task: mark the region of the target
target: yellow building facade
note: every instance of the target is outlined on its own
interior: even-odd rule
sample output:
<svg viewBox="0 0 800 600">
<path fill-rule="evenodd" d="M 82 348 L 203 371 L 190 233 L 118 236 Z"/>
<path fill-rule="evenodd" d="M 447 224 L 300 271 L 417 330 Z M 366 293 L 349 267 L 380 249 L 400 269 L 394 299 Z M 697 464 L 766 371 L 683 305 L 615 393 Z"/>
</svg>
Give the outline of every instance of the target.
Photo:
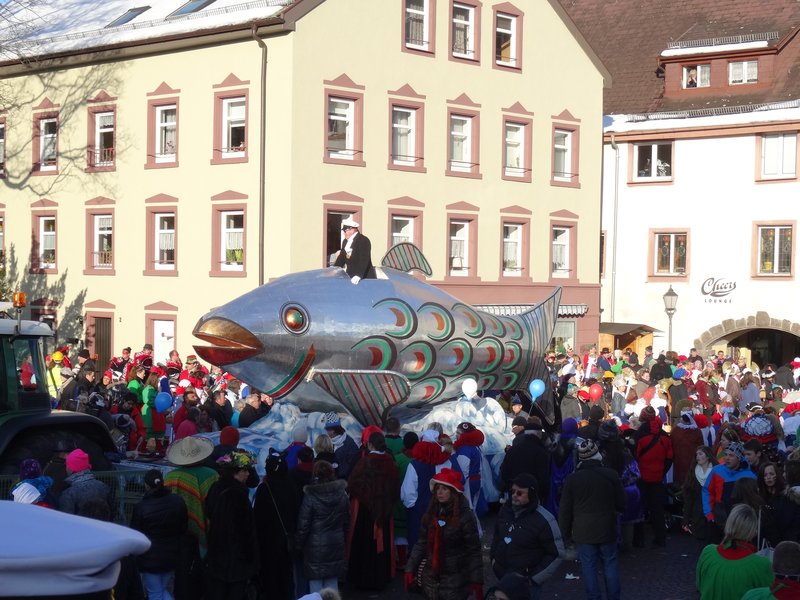
<svg viewBox="0 0 800 600">
<path fill-rule="evenodd" d="M 374 263 L 396 241 L 417 243 L 433 266 L 431 282 L 472 304 L 533 304 L 557 285 L 564 286 L 563 304 L 586 306 L 578 319 L 565 319 L 562 338 L 576 350 L 596 340 L 599 321 L 599 249 L 603 87 L 609 76 L 556 2 L 482 3 L 472 0 L 301 0 L 274 5 L 259 18 L 170 33 L 156 26 L 136 40 L 85 42 L 81 48 L 65 48 L 61 37 L 26 46 L 28 57 L 0 62 L 4 175 L 0 204 L 5 262 L 18 288 L 28 292 L 32 317 L 52 321 L 62 339 L 79 338 L 104 359 L 128 345 L 154 344 L 157 361 L 174 348 L 190 354 L 193 326 L 201 315 L 264 282 L 289 272 L 323 267 L 340 244 L 340 221 L 351 216 L 372 241 Z"/>
</svg>

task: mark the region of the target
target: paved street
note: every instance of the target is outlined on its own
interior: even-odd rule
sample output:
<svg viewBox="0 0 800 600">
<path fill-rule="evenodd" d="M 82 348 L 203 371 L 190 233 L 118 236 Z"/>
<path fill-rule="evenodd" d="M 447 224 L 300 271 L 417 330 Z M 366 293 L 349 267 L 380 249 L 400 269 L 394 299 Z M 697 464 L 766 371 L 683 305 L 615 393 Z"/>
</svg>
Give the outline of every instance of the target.
<svg viewBox="0 0 800 600">
<path fill-rule="evenodd" d="M 620 556 L 622 584 L 622 597 L 626 600 L 695 600 L 699 598 L 694 585 L 694 568 L 702 545 L 689 536 L 674 530 L 668 537 L 666 548 L 645 547 Z M 580 577 L 580 568 L 577 561 L 563 562 L 556 575 L 547 582 L 543 589 L 543 598 L 574 599 L 579 600 L 585 597 L 581 579 L 568 579 L 569 574 Z M 364 600 L 377 598 L 392 600 L 422 598 L 405 592 L 402 586 L 402 578 L 398 575 L 386 591 L 379 593 L 358 592 L 344 587 L 342 594 L 344 600 Z M 485 554 L 487 579 L 486 590 L 495 580 L 488 567 L 488 553 L 494 516 L 490 514 L 483 521 L 485 532 L 483 543 Z"/>
</svg>

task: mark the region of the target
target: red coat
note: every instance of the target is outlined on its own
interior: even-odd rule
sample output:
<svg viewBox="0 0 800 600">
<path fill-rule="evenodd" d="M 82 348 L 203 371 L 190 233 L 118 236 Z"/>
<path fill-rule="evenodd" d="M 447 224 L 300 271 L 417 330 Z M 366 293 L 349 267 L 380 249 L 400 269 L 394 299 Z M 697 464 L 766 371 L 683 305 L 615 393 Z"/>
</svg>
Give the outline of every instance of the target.
<svg viewBox="0 0 800 600">
<path fill-rule="evenodd" d="M 661 429 L 662 423 L 658 416 L 642 423 L 639 431 L 640 435 L 636 447 L 636 458 L 640 468 L 641 480 L 645 482 L 654 483 L 661 482 L 673 457 L 673 448 L 669 435 Z M 652 444 L 656 435 L 658 439 Z"/>
</svg>

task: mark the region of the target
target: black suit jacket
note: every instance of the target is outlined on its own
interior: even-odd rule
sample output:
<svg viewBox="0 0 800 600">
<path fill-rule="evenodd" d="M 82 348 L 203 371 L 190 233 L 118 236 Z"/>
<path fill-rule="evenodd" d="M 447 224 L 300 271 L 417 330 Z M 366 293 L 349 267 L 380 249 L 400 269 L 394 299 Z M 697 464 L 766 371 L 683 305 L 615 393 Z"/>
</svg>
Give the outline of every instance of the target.
<svg viewBox="0 0 800 600">
<path fill-rule="evenodd" d="M 348 240 L 343 240 L 341 250 L 336 259 L 334 266 L 340 267 L 344 267 L 347 273 L 351 277 L 357 276 L 363 279 L 369 279 L 376 278 L 375 271 L 371 259 L 371 243 L 369 239 L 359 232 L 353 240 L 349 259 L 344 249 Z"/>
</svg>

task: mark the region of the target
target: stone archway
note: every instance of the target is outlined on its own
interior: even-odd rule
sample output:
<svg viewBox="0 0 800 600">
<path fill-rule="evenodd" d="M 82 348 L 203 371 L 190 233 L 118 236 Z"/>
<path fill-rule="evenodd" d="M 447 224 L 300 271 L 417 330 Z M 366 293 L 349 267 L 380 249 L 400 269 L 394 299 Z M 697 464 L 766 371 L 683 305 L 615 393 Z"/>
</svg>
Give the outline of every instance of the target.
<svg viewBox="0 0 800 600">
<path fill-rule="evenodd" d="M 725 338 L 744 331 L 757 328 L 778 330 L 800 337 L 800 323 L 796 323 L 789 320 L 770 317 L 766 311 L 758 311 L 756 315 L 738 319 L 727 319 L 705 331 L 693 342 L 700 356 L 705 356 L 713 343 L 721 338 Z"/>
</svg>

